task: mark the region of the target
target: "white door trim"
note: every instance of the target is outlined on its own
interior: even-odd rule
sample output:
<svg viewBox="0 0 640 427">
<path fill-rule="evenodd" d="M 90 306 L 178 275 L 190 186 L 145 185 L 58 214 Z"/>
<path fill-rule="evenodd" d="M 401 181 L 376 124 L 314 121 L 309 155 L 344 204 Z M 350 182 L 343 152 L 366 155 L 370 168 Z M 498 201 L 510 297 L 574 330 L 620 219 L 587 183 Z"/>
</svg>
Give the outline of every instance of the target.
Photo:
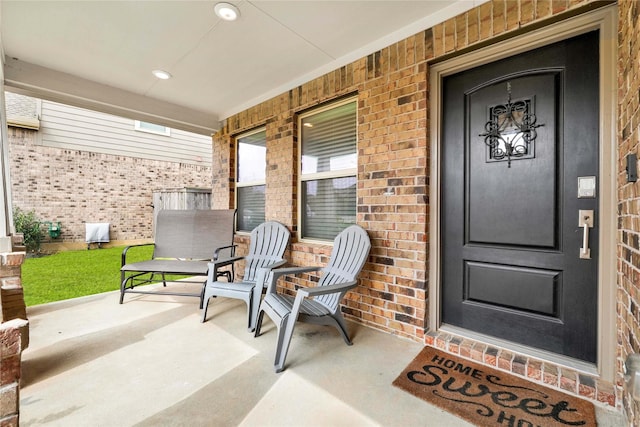
<svg viewBox="0 0 640 427">
<path fill-rule="evenodd" d="M 430 177 L 429 302 L 428 329 L 434 331 L 441 329 L 441 308 L 440 299 L 441 277 L 440 193 L 441 173 L 441 154 L 442 80 L 446 76 L 588 32 L 596 29 L 600 31 L 600 173 L 598 185 L 599 193 L 599 232 L 600 254 L 598 262 L 598 361 L 596 367 L 583 362 L 573 363 L 566 358 L 516 345 L 511 346 L 503 341 L 481 338 L 486 342 L 558 364 L 580 369 L 599 376 L 606 381 L 613 382 L 616 370 L 616 282 L 617 188 L 616 184 L 617 166 L 616 107 L 617 9 L 614 5 L 583 14 L 549 26 L 448 60 L 429 67 L 431 172 Z M 468 334 L 469 339 L 478 339 L 477 335 Z"/>
</svg>

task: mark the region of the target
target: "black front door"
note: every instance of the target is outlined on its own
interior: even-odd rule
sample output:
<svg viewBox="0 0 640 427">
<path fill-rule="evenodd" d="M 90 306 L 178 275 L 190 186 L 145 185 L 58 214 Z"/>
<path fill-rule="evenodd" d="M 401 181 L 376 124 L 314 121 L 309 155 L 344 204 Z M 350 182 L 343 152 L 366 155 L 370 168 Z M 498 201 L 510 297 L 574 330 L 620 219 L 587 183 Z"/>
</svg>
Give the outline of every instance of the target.
<svg viewBox="0 0 640 427">
<path fill-rule="evenodd" d="M 593 32 L 447 77 L 443 81 L 442 203 L 441 207 L 442 263 L 442 322 L 476 332 L 589 362 L 597 362 L 597 315 L 598 205 L 597 192 L 599 125 L 598 32 Z"/>
</svg>

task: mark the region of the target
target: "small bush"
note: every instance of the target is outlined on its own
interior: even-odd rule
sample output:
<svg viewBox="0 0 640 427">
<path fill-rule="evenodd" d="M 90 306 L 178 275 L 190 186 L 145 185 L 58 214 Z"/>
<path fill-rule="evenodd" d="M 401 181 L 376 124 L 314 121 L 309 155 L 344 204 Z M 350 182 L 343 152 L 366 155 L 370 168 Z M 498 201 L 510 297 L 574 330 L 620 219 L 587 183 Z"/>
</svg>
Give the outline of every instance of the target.
<svg viewBox="0 0 640 427">
<path fill-rule="evenodd" d="M 28 211 L 24 211 L 16 207 L 13 213 L 15 229 L 17 233 L 23 233 L 24 237 L 24 243 L 28 252 L 39 252 L 43 235 L 41 228 L 41 221 L 37 218 L 34 210 Z"/>
</svg>

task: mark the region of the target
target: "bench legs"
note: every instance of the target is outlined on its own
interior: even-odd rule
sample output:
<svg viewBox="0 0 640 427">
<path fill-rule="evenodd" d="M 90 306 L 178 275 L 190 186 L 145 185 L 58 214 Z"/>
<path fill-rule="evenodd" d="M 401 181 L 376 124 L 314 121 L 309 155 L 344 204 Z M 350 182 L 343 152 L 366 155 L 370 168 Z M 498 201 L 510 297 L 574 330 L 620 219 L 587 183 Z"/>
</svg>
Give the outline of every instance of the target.
<svg viewBox="0 0 640 427">
<path fill-rule="evenodd" d="M 124 297 L 125 293 L 149 294 L 164 295 L 198 297 L 200 301 L 198 306 L 201 310 L 203 307 L 206 280 L 202 282 L 202 290 L 198 293 L 177 292 L 163 291 L 153 291 L 135 290 L 136 287 L 142 284 L 163 283 L 163 287 L 167 287 L 164 273 L 143 272 L 134 274 L 127 276 L 125 272 L 121 272 L 120 294 L 119 303 L 123 304 Z M 149 273 L 150 277 L 146 279 L 142 279 L 138 282 L 134 282 L 135 278 Z M 153 282 L 153 279 L 156 274 L 162 274 L 162 281 Z M 230 277 L 231 273 L 226 271 L 223 276 Z M 188 283 L 201 283 L 197 282 L 191 281 Z"/>
</svg>

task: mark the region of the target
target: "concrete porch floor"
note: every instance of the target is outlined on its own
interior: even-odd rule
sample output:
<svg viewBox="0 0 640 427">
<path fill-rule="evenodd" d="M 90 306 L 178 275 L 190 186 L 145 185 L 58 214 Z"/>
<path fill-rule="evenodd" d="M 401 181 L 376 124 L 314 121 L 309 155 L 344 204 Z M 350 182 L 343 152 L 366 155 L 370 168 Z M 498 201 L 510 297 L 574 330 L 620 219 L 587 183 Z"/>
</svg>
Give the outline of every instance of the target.
<svg viewBox="0 0 640 427">
<path fill-rule="evenodd" d="M 350 322 L 349 326 L 354 345 L 348 347 L 334 329 L 302 323 L 296 326 L 285 372 L 274 374 L 275 326 L 266 316 L 261 337 L 255 338 L 246 329 L 246 306 L 240 301 L 221 298 L 211 300 L 207 323 L 200 323 L 197 298 L 141 295 L 126 295 L 124 305 L 118 305 L 118 293 L 114 292 L 28 308 L 31 346 L 23 353 L 20 425 L 27 426 L 424 426 L 467 426 L 471 424 L 392 386 L 392 382 L 421 349 L 421 345 Z M 620 415 L 597 407 L 599 426 L 624 426 Z"/>
</svg>

